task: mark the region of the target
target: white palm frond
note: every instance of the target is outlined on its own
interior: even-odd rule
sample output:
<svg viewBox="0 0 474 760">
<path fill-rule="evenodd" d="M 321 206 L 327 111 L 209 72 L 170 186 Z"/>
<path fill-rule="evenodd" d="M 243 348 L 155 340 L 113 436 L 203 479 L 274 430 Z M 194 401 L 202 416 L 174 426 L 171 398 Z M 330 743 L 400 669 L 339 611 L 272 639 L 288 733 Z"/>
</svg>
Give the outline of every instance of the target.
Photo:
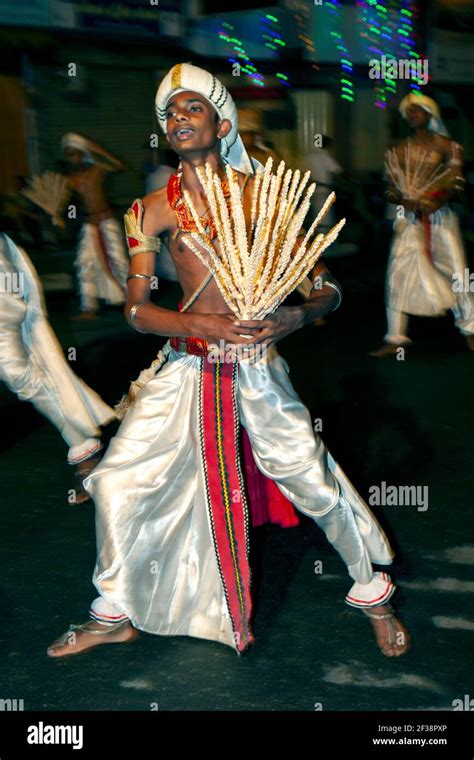
<svg viewBox="0 0 474 760">
<path fill-rule="evenodd" d="M 442 164 L 433 165 L 429 158 L 429 152 L 425 149 L 408 141 L 404 147 L 402 157 L 399 153 L 400 149 L 392 148 L 386 152 L 385 165 L 392 182 L 406 200 L 418 200 L 427 195 L 432 188 L 440 183 L 443 178 L 451 173 L 449 168 L 443 169 Z"/>
<path fill-rule="evenodd" d="M 33 177 L 29 182 L 29 187 L 20 192 L 38 206 L 51 215 L 53 224 L 58 225 L 63 225 L 61 214 L 66 204 L 70 194 L 70 191 L 67 179 L 64 175 L 46 170 L 43 174 Z"/>
</svg>

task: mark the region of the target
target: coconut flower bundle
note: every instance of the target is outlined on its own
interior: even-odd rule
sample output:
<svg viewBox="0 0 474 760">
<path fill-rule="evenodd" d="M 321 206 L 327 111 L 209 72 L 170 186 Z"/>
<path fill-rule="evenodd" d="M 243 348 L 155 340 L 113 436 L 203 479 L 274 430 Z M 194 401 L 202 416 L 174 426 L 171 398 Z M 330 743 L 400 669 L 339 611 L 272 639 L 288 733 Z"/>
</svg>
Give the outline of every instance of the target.
<svg viewBox="0 0 474 760">
<path fill-rule="evenodd" d="M 42 174 L 34 177 L 29 181 L 29 187 L 20 192 L 38 206 L 51 215 L 52 223 L 56 226 L 64 227 L 64 222 L 61 217 L 62 210 L 66 204 L 70 194 L 70 190 L 67 179 L 64 175 L 54 172 L 46 171 Z"/>
<path fill-rule="evenodd" d="M 335 194 L 331 193 L 295 253 L 294 247 L 310 204 L 310 200 L 316 185 L 311 183 L 302 197 L 310 176 L 309 170 L 302 178 L 299 171 L 285 170 L 285 162 L 280 162 L 276 175 L 271 172 L 273 160 L 270 156 L 263 171 L 256 173 L 252 195 L 250 229 L 247 228 L 238 180 L 230 166 L 226 166 L 230 192 L 230 211 L 225 198 L 220 179 L 209 164 L 196 170 L 210 205 L 210 209 L 217 231 L 220 253 L 217 253 L 203 226 L 187 189 L 182 192 L 199 231 L 183 235 L 183 240 L 213 275 L 226 303 L 239 319 L 260 319 L 274 311 L 289 294 L 302 283 L 324 251 L 337 237 L 346 220 L 340 220 L 326 235 L 320 234 L 309 244 L 310 239 L 319 223 L 323 219 L 335 200 Z M 130 387 L 129 391 L 115 407 L 117 418 L 122 419 L 134 401 L 138 393 L 163 365 L 171 349 L 168 340 L 148 369 L 144 369 Z M 193 299 L 194 294 L 183 309 L 187 308 Z"/>
<path fill-rule="evenodd" d="M 330 194 L 299 246 L 293 251 L 317 184 L 313 183 L 305 191 L 311 173 L 307 171 L 302 178 L 299 170 L 285 169 L 285 162 L 281 161 L 275 174 L 271 172 L 273 160 L 270 156 L 264 169 L 256 173 L 252 191 L 250 225 L 246 221 L 238 178 L 231 167 L 226 165 L 230 194 L 230 210 L 224 196 L 220 179 L 209 164 L 195 168 L 207 199 L 216 229 L 220 252 L 216 251 L 202 224 L 193 202 L 186 189 L 183 194 L 199 232 L 189 232 L 182 240 L 211 272 L 225 301 L 237 318 L 246 320 L 261 319 L 276 310 L 285 298 L 301 284 L 326 249 L 337 237 L 346 220 L 342 219 L 325 235 L 320 233 L 310 242 L 318 225 L 335 201 L 335 193 Z"/>
<path fill-rule="evenodd" d="M 393 148 L 386 152 L 385 161 L 386 169 L 394 185 L 407 200 L 418 200 L 429 194 L 429 192 L 446 185 L 446 180 L 452 178 L 450 169 L 444 169 L 438 164 L 434 168 L 429 160 L 429 155 L 428 151 L 409 142 L 404 147 L 402 160 L 397 149 Z"/>
</svg>

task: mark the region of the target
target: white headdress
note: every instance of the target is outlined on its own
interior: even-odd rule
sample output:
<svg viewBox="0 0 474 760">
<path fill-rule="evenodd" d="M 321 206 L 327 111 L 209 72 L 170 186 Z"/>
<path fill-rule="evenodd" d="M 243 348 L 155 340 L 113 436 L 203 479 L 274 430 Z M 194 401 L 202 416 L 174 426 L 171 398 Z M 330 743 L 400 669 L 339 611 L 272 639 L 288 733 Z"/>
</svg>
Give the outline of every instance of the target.
<svg viewBox="0 0 474 760">
<path fill-rule="evenodd" d="M 157 117 L 163 132 L 167 133 L 166 107 L 171 96 L 186 91 L 197 92 L 208 100 L 214 108 L 221 119 L 227 119 L 231 122 L 232 127 L 228 135 L 220 139 L 221 153 L 223 160 L 237 170 L 247 174 L 254 173 L 254 169 L 262 165 L 256 159 L 252 158 L 253 166 L 238 131 L 238 115 L 236 105 L 227 89 L 214 75 L 203 69 L 188 63 L 178 63 L 169 71 L 160 84 L 156 95 L 155 102 Z"/>
<path fill-rule="evenodd" d="M 93 157 L 90 151 L 90 143 L 85 137 L 77 133 L 69 132 L 62 137 L 61 144 L 62 150 L 69 147 L 79 150 L 84 153 L 84 160 L 89 163 L 94 163 Z"/>
<path fill-rule="evenodd" d="M 407 110 L 410 105 L 417 105 L 427 112 L 431 114 L 431 118 L 428 124 L 428 129 L 443 136 L 447 137 L 449 136 L 446 128 L 441 118 L 439 106 L 437 104 L 432 98 L 424 95 L 418 95 L 414 93 L 409 93 L 401 102 L 399 106 L 399 110 L 404 119 L 406 115 Z"/>
</svg>

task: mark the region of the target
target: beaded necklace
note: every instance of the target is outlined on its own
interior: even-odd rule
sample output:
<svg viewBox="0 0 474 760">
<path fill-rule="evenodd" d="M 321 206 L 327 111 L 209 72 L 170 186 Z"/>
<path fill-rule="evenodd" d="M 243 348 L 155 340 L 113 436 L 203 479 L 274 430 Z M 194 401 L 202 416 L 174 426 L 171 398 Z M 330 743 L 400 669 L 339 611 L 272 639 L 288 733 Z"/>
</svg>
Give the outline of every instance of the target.
<svg viewBox="0 0 474 760">
<path fill-rule="evenodd" d="M 167 186 L 167 194 L 168 202 L 176 217 L 178 229 L 190 232 L 198 232 L 197 226 L 193 218 L 189 208 L 183 197 L 181 184 L 182 174 L 182 170 L 179 166 L 177 173 L 170 175 Z M 204 228 L 207 235 L 212 241 L 217 235 L 217 230 L 213 220 L 203 216 L 199 216 L 200 222 Z M 223 193 L 229 207 L 230 190 L 228 180 L 226 176 L 221 182 Z"/>
</svg>

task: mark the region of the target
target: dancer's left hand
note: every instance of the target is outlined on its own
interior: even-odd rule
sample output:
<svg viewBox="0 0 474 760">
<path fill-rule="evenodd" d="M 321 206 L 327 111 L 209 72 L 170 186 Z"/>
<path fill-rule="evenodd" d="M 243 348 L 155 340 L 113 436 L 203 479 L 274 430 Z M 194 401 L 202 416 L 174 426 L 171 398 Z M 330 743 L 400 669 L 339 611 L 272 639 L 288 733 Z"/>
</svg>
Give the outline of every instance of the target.
<svg viewBox="0 0 474 760">
<path fill-rule="evenodd" d="M 245 334 L 247 328 L 251 328 L 251 332 L 253 339 L 253 343 L 266 345 L 268 347 L 290 334 L 301 326 L 301 315 L 296 307 L 289 307 L 281 306 L 274 312 L 268 315 L 262 320 L 238 320 L 238 324 L 242 329 L 242 334 Z"/>
</svg>

